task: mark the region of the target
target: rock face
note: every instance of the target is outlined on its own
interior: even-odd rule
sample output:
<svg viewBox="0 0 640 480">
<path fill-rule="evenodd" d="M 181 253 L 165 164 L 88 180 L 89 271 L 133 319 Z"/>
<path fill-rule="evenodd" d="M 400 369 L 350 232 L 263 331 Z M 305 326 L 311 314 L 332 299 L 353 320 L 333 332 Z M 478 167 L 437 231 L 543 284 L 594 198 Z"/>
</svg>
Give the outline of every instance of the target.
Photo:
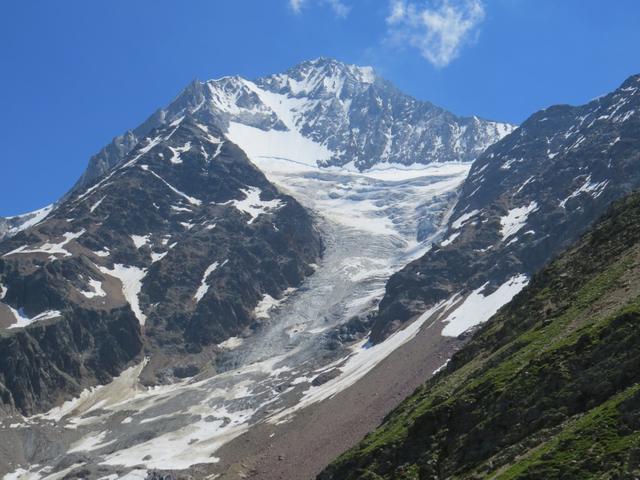
<svg viewBox="0 0 640 480">
<path fill-rule="evenodd" d="M 378 342 L 404 322 L 438 302 L 458 292 L 470 292 L 480 289 L 485 296 L 519 275 L 530 276 L 573 242 L 607 209 L 611 202 L 640 187 L 640 76 L 633 76 L 615 91 L 583 106 L 554 106 L 533 115 L 514 132 L 486 150 L 473 165 L 469 175 L 462 187 L 459 200 L 451 215 L 441 242 L 425 255 L 390 278 L 371 337 Z"/>
<path fill-rule="evenodd" d="M 371 68 L 345 65 L 330 59 L 321 59 L 301 64 L 285 73 L 257 80 L 256 84 L 266 91 L 287 96 L 294 104 L 294 123 L 303 135 L 327 147 L 331 153 L 331 158 L 322 161 L 323 165 L 343 166 L 350 163 L 360 171 L 385 163 L 409 164 L 460 161 L 472 161 L 489 146 L 514 129 L 512 125 L 484 120 L 474 117 L 458 117 L 428 102 L 422 102 L 402 93 L 391 84 L 378 76 Z"/>
<path fill-rule="evenodd" d="M 71 396 L 78 395 L 83 388 L 96 383 L 105 383 L 121 372 L 133 358 L 140 354 L 143 342 L 139 326 L 132 312 L 125 308 L 115 308 L 109 311 L 83 308 L 70 302 L 65 307 L 64 314 L 55 321 L 37 323 L 28 328 L 17 329 L 11 334 L 3 332 L 0 336 L 0 357 L 2 361 L 0 368 L 0 409 L 9 411 L 13 406 L 25 414 L 52 406 Z"/>
<path fill-rule="evenodd" d="M 347 165 L 359 170 L 369 169 L 378 164 L 395 163 L 406 165 L 420 163 L 472 161 L 487 147 L 516 128 L 508 124 L 474 118 L 458 117 L 427 102 L 419 101 L 401 92 L 388 82 L 376 75 L 370 67 L 359 67 L 324 58 L 300 64 L 286 72 L 251 81 L 238 77 L 228 77 L 204 82 L 194 81 L 167 107 L 156 112 L 139 127 L 120 136 L 91 159 L 89 167 L 76 186 L 80 187 L 103 175 L 120 162 L 137 143 L 153 129 L 172 122 L 188 113 L 203 123 L 217 126 L 239 144 L 246 134 L 263 135 L 276 132 L 274 143 L 285 143 L 284 147 L 311 150 L 301 161 L 328 166 Z M 275 144 L 274 157 L 282 153 Z"/>
<path fill-rule="evenodd" d="M 0 358 L 0 381 L 3 403 L 28 413 L 53 406 L 58 400 L 77 394 L 83 386 L 106 382 L 135 358 L 148 353 L 161 358 L 180 375 L 194 370 L 171 358 L 187 361 L 207 347 L 237 335 L 256 323 L 255 307 L 265 298 L 279 298 L 285 289 L 299 285 L 321 254 L 321 240 L 308 213 L 292 198 L 279 192 L 233 143 L 217 129 L 199 123 L 190 116 L 154 130 L 137 144 L 117 167 L 92 184 L 67 195 L 43 221 L 0 243 Z M 149 381 L 161 381 L 160 375 L 148 374 Z"/>
<path fill-rule="evenodd" d="M 574 246 L 533 277 L 530 285 L 477 332 L 473 340 L 454 356 L 445 370 L 434 377 L 387 417 L 384 424 L 318 476 L 321 480 L 468 478 L 520 479 L 603 478 L 636 478 L 640 473 L 640 305 L 640 194 L 634 194 L 616 203 L 603 219 Z"/>
</svg>

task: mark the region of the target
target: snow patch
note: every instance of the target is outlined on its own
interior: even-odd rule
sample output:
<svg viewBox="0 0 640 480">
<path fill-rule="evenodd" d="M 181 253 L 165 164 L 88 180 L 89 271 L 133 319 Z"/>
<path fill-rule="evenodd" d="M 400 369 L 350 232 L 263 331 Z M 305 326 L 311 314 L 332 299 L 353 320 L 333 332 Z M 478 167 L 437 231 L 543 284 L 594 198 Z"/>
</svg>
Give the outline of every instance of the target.
<svg viewBox="0 0 640 480">
<path fill-rule="evenodd" d="M 105 195 L 93 204 L 90 208 L 90 213 L 94 213 L 95 209 L 96 210 L 106 197 L 106 195 Z"/>
<path fill-rule="evenodd" d="M 482 293 L 489 283 L 487 283 L 475 290 L 464 299 L 463 303 L 459 306 L 443 320 L 447 324 L 442 331 L 442 335 L 456 337 L 472 327 L 485 322 L 490 318 L 504 305 L 508 302 L 528 284 L 528 276 L 520 274 L 515 276 L 508 280 L 492 293 L 486 296 Z M 454 297 L 459 297 L 459 294 Z"/>
<path fill-rule="evenodd" d="M 167 147 L 172 153 L 172 157 L 168 160 L 173 164 L 182 164 L 183 162 L 179 155 L 186 152 L 191 149 L 191 142 L 187 142 L 184 146 L 180 147 Z"/>
<path fill-rule="evenodd" d="M 70 252 L 64 248 L 69 242 L 78 238 L 84 234 L 87 230 L 83 229 L 78 232 L 73 233 L 71 232 L 67 232 L 63 234 L 64 240 L 59 243 L 52 243 L 46 242 L 40 247 L 33 249 L 28 249 L 26 245 L 20 247 L 3 255 L 6 257 L 15 254 L 44 253 L 52 256 L 59 254 L 65 257 L 73 256 Z M 51 258 L 55 260 L 55 257 Z"/>
<path fill-rule="evenodd" d="M 45 467 L 39 468 L 40 464 L 32 465 L 30 469 L 19 468 L 14 471 L 3 476 L 3 480 L 61 480 L 74 470 L 84 465 L 84 463 L 80 462 L 72 464 L 68 467 L 54 473 L 50 472 L 54 469 L 51 467 Z"/>
<path fill-rule="evenodd" d="M 582 194 L 582 193 L 586 193 L 590 195 L 594 198 L 596 198 L 600 196 L 610 181 L 606 180 L 599 182 L 591 182 L 591 175 L 589 175 L 583 185 L 582 185 L 575 191 L 570 194 L 570 195 L 560 202 L 559 206 L 564 209 L 566 208 L 566 205 L 569 200 L 578 196 Z"/>
<path fill-rule="evenodd" d="M 39 321 L 43 321 L 48 319 L 57 318 L 61 316 L 61 312 L 57 310 L 49 310 L 41 313 L 31 318 L 28 317 L 21 308 L 17 310 L 8 305 L 7 305 L 14 316 L 17 322 L 8 327 L 8 329 L 24 328 L 30 325 Z"/>
<path fill-rule="evenodd" d="M 152 263 L 155 263 L 163 259 L 168 253 L 168 251 L 160 253 L 155 252 L 151 252 Z"/>
<path fill-rule="evenodd" d="M 448 364 L 449 364 L 450 360 L 449 358 L 448 360 L 446 360 L 444 364 L 439 367 L 435 370 L 434 370 L 432 374 L 435 375 L 445 369 Z"/>
<path fill-rule="evenodd" d="M 226 350 L 232 350 L 236 348 L 237 348 L 243 344 L 243 339 L 240 337 L 230 337 L 230 338 L 218 344 L 218 348 L 219 347 Z"/>
<path fill-rule="evenodd" d="M 207 282 L 210 275 L 220 266 L 222 266 L 227 263 L 228 260 L 226 260 L 221 264 L 217 261 L 208 266 L 204 273 L 199 287 L 194 295 L 194 299 L 196 300 L 196 303 L 199 303 L 209 290 L 210 286 Z"/>
<path fill-rule="evenodd" d="M 516 193 L 520 193 L 524 188 L 526 186 L 530 183 L 535 179 L 535 176 L 531 176 L 521 185 L 520 186 L 516 192 Z"/>
<path fill-rule="evenodd" d="M 525 206 L 514 208 L 508 211 L 507 215 L 500 218 L 502 239 L 505 240 L 513 235 L 526 225 L 529 215 L 538 209 L 538 205 L 534 200 L 530 204 Z"/>
<path fill-rule="evenodd" d="M 81 294 L 87 298 L 104 297 L 106 296 L 106 292 L 102 289 L 102 282 L 94 279 L 90 279 L 88 283 L 92 290 L 88 291 L 80 291 Z"/>
<path fill-rule="evenodd" d="M 448 238 L 441 242 L 441 247 L 445 247 L 451 244 L 455 239 L 459 237 L 460 233 L 461 232 L 453 232 Z"/>
<path fill-rule="evenodd" d="M 461 228 L 468 220 L 480 213 L 480 212 L 481 211 L 476 209 L 459 217 L 458 219 L 453 222 L 452 221 L 451 227 L 456 230 Z"/>
<path fill-rule="evenodd" d="M 101 266 L 97 267 L 102 273 L 116 278 L 121 281 L 123 295 L 130 306 L 134 314 L 140 323 L 140 325 L 144 325 L 146 320 L 146 316 L 141 309 L 138 296 L 142 287 L 142 282 L 146 275 L 147 270 L 132 266 L 126 266 L 122 264 L 115 264 L 111 270 Z"/>
<path fill-rule="evenodd" d="M 251 217 L 247 223 L 251 224 L 261 215 L 280 208 L 284 203 L 277 199 L 266 201 L 262 201 L 260 198 L 262 192 L 259 188 L 250 186 L 245 189 L 239 189 L 246 197 L 242 200 L 232 200 L 224 203 L 223 205 L 231 205 L 242 212 L 246 213 Z"/>
<path fill-rule="evenodd" d="M 12 236 L 16 234 L 21 231 L 34 226 L 41 222 L 52 212 L 54 208 L 54 204 L 50 204 L 40 209 L 24 214 L 10 217 L 6 217 L 6 220 L 27 219 L 22 223 L 15 227 L 8 229 L 7 234 L 8 236 Z"/>
<path fill-rule="evenodd" d="M 146 245 L 150 242 L 150 235 L 143 236 L 137 235 L 131 235 L 131 238 L 136 248 L 136 249 L 140 249 L 142 247 Z"/>
<path fill-rule="evenodd" d="M 153 175 L 165 184 L 171 191 L 187 200 L 190 203 L 195 206 L 200 206 L 202 202 L 198 199 L 190 196 L 183 192 L 177 189 L 170 184 L 160 176 L 150 169 L 148 168 L 144 170 Z"/>
<path fill-rule="evenodd" d="M 178 212 L 185 212 L 192 213 L 192 210 L 189 208 L 178 206 L 172 205 L 171 208 L 171 210 Z"/>
<path fill-rule="evenodd" d="M 269 295 L 265 294 L 262 299 L 254 309 L 254 316 L 258 319 L 262 319 L 271 317 L 269 313 L 271 309 L 278 307 L 289 295 L 296 290 L 294 288 L 290 288 L 285 290 L 281 299 L 276 299 Z"/>
</svg>

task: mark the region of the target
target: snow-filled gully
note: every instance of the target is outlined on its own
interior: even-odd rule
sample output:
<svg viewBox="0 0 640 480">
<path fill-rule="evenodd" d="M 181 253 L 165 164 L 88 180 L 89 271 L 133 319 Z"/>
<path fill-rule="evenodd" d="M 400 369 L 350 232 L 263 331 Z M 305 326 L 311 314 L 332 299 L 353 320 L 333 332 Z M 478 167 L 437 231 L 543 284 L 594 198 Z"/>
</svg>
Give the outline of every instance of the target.
<svg viewBox="0 0 640 480">
<path fill-rule="evenodd" d="M 354 384 L 393 351 L 414 337 L 432 312 L 427 312 L 415 322 L 375 347 L 368 347 L 365 339 L 327 354 L 331 331 L 354 316 L 371 308 L 371 302 L 381 298 L 387 278 L 413 258 L 424 252 L 453 201 L 455 189 L 466 176 L 470 165 L 458 164 L 413 170 L 391 169 L 364 175 L 352 172 L 319 170 L 312 167 L 291 171 L 284 160 L 267 159 L 265 164 L 254 158 L 271 180 L 318 214 L 318 223 L 323 233 L 326 248 L 324 258 L 304 284 L 281 301 L 266 299 L 260 307 L 265 326 L 250 337 L 225 341 L 226 352 L 219 361 L 221 373 L 208 378 L 192 378 L 175 384 L 146 389 L 137 382 L 144 363 L 128 369 L 110 384 L 85 391 L 81 396 L 45 414 L 23 419 L 0 428 L 23 432 L 24 438 L 48 438 L 51 445 L 33 452 L 28 465 L 11 465 L 5 479 L 53 479 L 70 466 L 113 474 L 110 478 L 145 478 L 145 469 L 182 470 L 197 464 L 218 462 L 216 454 L 220 447 L 259 423 L 276 424 L 286 422 L 301 409 L 330 397 Z M 311 381 L 321 373 L 339 368 L 340 375 L 319 386 L 312 386 Z M 417 242 L 418 230 L 423 241 Z"/>
</svg>

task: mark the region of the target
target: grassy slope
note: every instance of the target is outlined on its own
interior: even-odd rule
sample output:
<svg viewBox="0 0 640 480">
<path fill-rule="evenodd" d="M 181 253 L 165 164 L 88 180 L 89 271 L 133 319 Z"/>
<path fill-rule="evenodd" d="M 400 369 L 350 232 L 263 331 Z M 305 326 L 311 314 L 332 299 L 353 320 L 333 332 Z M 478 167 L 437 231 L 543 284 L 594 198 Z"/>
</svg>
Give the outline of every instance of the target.
<svg viewBox="0 0 640 480">
<path fill-rule="evenodd" d="M 494 478 L 502 479 L 637 478 L 640 468 L 640 193 L 619 201 L 591 232 L 531 280 L 531 285 L 492 318 L 452 360 L 447 369 L 420 388 L 386 419 L 382 426 L 341 457 L 319 476 L 323 479 L 395 479 Z"/>
</svg>

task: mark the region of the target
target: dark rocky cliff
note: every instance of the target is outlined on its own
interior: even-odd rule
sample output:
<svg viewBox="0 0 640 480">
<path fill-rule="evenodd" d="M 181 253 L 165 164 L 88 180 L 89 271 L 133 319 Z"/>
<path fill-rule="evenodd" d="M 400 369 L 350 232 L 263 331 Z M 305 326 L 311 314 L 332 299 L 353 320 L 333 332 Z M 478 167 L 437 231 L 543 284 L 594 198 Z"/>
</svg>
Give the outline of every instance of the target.
<svg viewBox="0 0 640 480">
<path fill-rule="evenodd" d="M 78 393 L 81 388 L 110 380 L 130 362 L 145 355 L 152 356 L 145 379 L 151 383 L 169 380 L 187 369 L 211 368 L 210 355 L 215 356 L 215 345 L 258 324 L 254 309 L 266 295 L 278 299 L 287 288 L 299 286 L 321 254 L 321 240 L 310 216 L 294 199 L 279 192 L 219 130 L 199 124 L 191 118 L 187 118 L 153 131 L 133 149 L 120 165 L 91 185 L 70 195 L 42 222 L 0 243 L 0 358 L 0 380 L 3 403 L 26 413 L 43 410 Z"/>
</svg>

